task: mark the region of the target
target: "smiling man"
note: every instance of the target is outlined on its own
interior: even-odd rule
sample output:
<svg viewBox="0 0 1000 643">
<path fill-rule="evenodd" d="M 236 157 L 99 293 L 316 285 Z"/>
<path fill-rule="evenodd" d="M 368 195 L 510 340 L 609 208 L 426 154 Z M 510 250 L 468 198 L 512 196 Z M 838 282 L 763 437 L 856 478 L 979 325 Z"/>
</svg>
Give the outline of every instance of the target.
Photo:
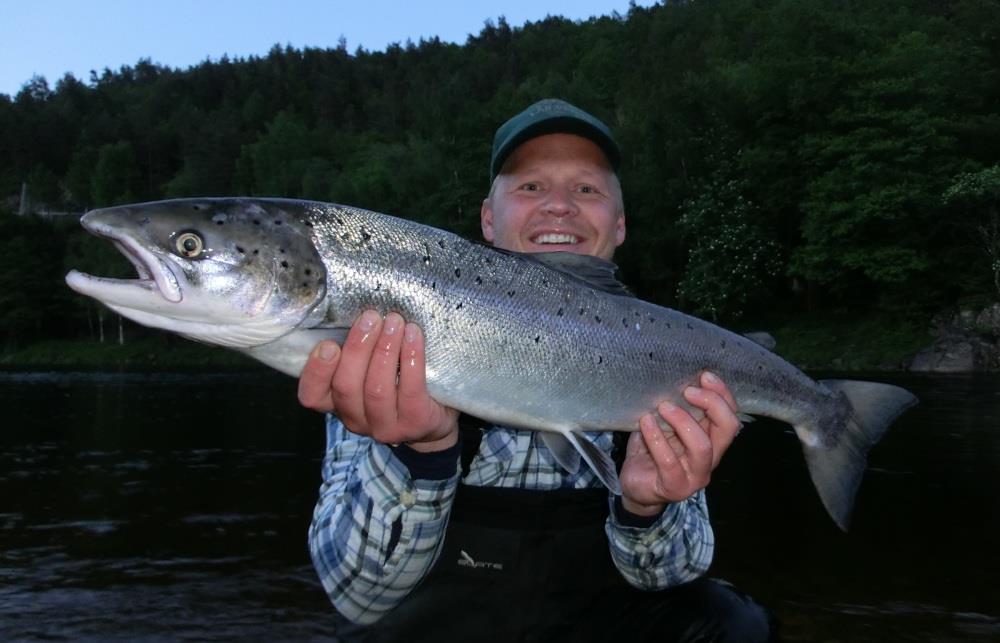
<svg viewBox="0 0 1000 643">
<path fill-rule="evenodd" d="M 423 335 L 393 311 L 384 317 L 370 310 L 355 322 L 342 348 L 328 342 L 316 347 L 300 378 L 299 399 L 306 407 L 328 412 L 328 447 L 323 467 L 323 483 L 310 532 L 310 546 L 317 571 L 342 621 L 340 633 L 347 640 L 607 640 L 620 637 L 666 641 L 762 641 L 770 636 L 767 614 L 747 597 L 723 583 L 703 578 L 713 556 L 714 541 L 703 490 L 739 427 L 734 400 L 723 382 L 708 372 L 683 394 L 700 418 L 666 402 L 644 417 L 630 436 L 595 433 L 586 438 L 619 461 L 622 496 L 610 495 L 589 468 L 564 470 L 537 432 L 483 426 L 430 398 L 426 390 Z M 484 239 L 505 250 L 534 253 L 562 251 L 610 260 L 626 237 L 625 212 L 617 173 L 621 152 L 605 123 L 563 101 L 548 98 L 529 107 L 496 130 L 491 161 L 491 189 L 480 210 Z"/>
</svg>

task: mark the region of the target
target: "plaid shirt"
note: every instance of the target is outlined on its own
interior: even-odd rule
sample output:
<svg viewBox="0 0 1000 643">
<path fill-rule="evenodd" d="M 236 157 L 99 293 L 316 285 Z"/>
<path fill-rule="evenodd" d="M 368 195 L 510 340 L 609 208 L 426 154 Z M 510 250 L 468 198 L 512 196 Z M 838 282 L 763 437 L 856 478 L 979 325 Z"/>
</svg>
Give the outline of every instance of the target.
<svg viewBox="0 0 1000 643">
<path fill-rule="evenodd" d="M 327 449 L 322 468 L 323 481 L 309 534 L 310 552 L 322 583 L 337 610 L 349 620 L 363 624 L 374 623 L 401 602 L 429 572 L 440 553 L 460 473 L 456 448 L 453 474 L 444 479 L 425 479 L 413 474 L 389 446 L 349 432 L 335 416 L 327 416 Z M 671 504 L 650 526 L 628 526 L 628 517 L 619 515 L 611 495 L 611 510 L 605 526 L 612 558 L 623 577 L 634 587 L 649 590 L 661 589 L 697 578 L 706 571 L 713 557 L 714 541 L 703 490 L 685 501 Z M 496 427 L 486 432 L 463 484 L 542 490 L 601 487 L 600 480 L 585 466 L 575 474 L 566 473 L 534 432 Z M 611 433 L 590 433 L 585 436 L 608 453 L 612 447 Z"/>
</svg>

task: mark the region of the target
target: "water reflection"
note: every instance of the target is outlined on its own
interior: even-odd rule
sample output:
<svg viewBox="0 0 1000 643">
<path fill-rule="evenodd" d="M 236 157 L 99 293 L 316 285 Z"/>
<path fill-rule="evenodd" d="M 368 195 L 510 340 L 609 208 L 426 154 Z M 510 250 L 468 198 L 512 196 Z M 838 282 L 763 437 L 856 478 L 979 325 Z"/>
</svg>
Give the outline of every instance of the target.
<svg viewBox="0 0 1000 643">
<path fill-rule="evenodd" d="M 294 380 L 267 373 L 232 375 L 29 373 L 0 375 L 0 406 L 5 418 L 0 435 L 0 639 L 231 639 L 246 637 L 304 640 L 330 637 L 330 607 L 309 563 L 304 539 L 316 494 L 323 439 L 319 417 L 296 406 Z M 816 498 L 794 436 L 784 426 L 759 420 L 744 431 L 716 475 L 709 497 L 719 546 L 713 574 L 731 579 L 777 612 L 791 641 L 998 640 L 1000 593 L 992 579 L 1000 568 L 993 544 L 1000 533 L 994 488 L 1000 457 L 1000 378 L 907 378 L 895 380 L 921 396 L 921 406 L 907 415 L 873 452 L 849 536 L 837 531 Z"/>
</svg>

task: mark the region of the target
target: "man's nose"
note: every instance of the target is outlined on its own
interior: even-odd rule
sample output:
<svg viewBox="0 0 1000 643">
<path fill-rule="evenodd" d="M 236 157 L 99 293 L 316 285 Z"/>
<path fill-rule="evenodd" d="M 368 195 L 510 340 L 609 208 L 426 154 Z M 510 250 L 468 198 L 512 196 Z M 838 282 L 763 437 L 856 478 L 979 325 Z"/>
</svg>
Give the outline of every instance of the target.
<svg viewBox="0 0 1000 643">
<path fill-rule="evenodd" d="M 544 204 L 543 209 L 546 213 L 558 217 L 562 217 L 574 215 L 577 211 L 577 207 L 570 191 L 562 188 L 554 188 L 549 191 L 548 196 Z"/>
</svg>

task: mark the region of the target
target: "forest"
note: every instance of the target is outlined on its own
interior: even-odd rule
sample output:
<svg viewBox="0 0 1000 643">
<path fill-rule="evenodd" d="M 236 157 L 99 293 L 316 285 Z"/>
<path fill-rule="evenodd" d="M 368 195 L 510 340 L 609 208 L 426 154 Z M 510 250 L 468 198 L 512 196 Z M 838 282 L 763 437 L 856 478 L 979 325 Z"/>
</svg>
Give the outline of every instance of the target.
<svg viewBox="0 0 1000 643">
<path fill-rule="evenodd" d="M 1000 2 L 993 0 L 854 1 L 794 0 L 687 0 L 577 22 L 557 17 L 513 27 L 501 16 L 459 45 L 434 39 L 394 44 L 384 51 L 348 50 L 344 39 L 327 49 L 274 46 L 266 56 L 207 61 L 187 69 L 172 69 L 146 59 L 118 69 L 93 70 L 89 78 L 29 79 L 15 96 L 0 95 L 0 328 L 5 351 L 48 338 L 95 338 L 110 316 L 65 288 L 61 277 L 71 267 L 107 274 L 132 273 L 110 246 L 83 233 L 75 216 L 92 207 L 184 196 L 260 195 L 332 201 L 403 216 L 479 239 L 478 208 L 489 187 L 488 161 L 493 131 L 507 118 L 542 97 L 564 97 L 610 124 L 624 153 L 620 174 L 625 196 L 628 238 L 616 257 L 624 279 L 641 297 L 728 324 L 774 323 L 775 319 L 888 311 L 894 318 L 926 320 L 963 304 L 983 304 L 1000 299 Z"/>
</svg>

